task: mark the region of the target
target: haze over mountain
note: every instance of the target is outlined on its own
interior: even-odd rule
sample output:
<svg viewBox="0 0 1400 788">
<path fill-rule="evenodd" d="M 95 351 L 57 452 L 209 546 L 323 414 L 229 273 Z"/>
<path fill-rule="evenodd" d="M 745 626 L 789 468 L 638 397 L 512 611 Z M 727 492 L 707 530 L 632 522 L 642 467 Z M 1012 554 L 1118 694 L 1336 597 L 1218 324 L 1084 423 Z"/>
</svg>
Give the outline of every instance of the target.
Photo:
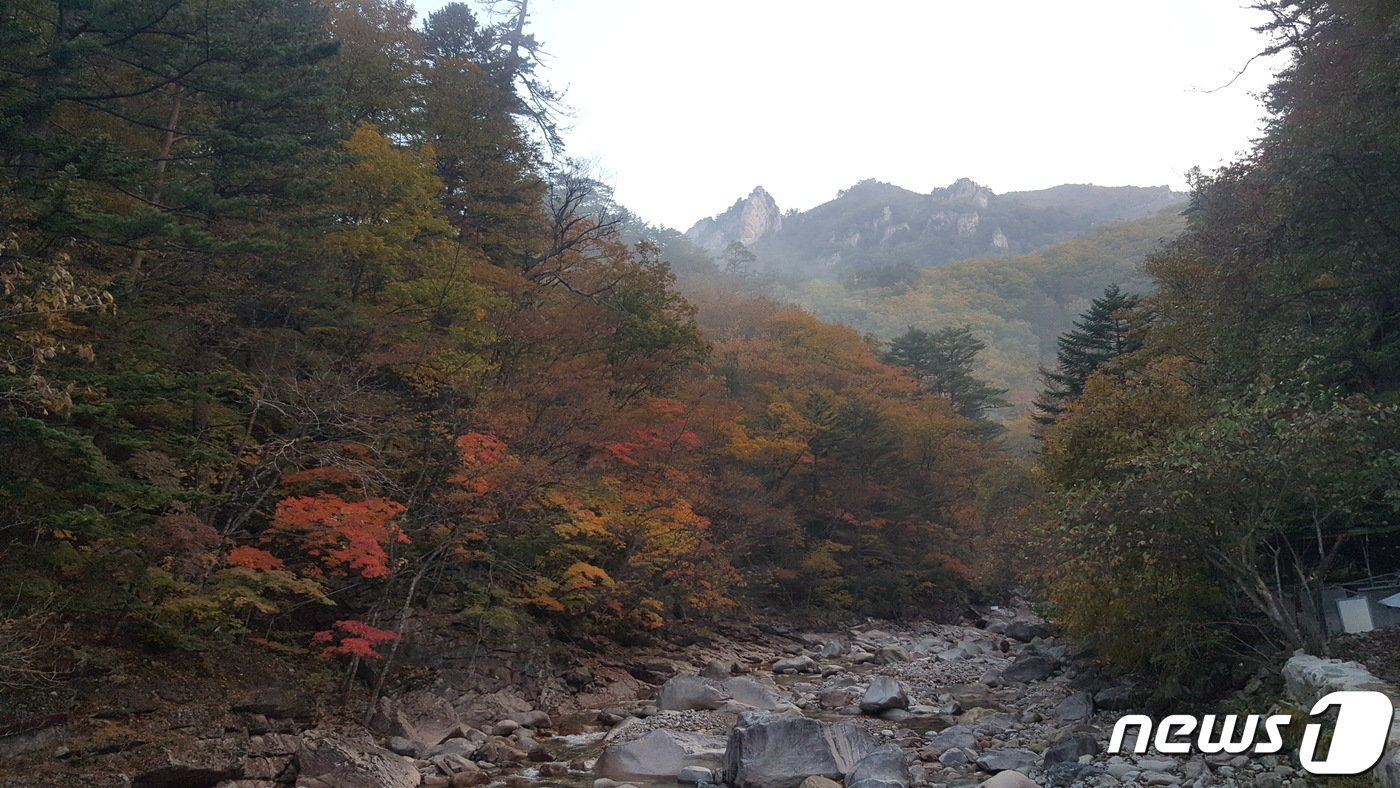
<svg viewBox="0 0 1400 788">
<path fill-rule="evenodd" d="M 723 255 L 736 241 L 755 256 L 754 266 L 768 274 L 799 279 L 836 278 L 853 271 L 867 277 L 879 269 L 896 269 L 905 275 L 914 270 L 945 265 L 957 260 L 1029 253 L 1115 221 L 1145 217 L 1182 202 L 1186 196 L 1167 187 L 1105 187 L 1072 183 L 1042 190 L 1000 194 L 965 177 L 946 187 L 922 194 L 876 180 L 864 180 L 839 193 L 835 199 L 804 212 L 782 213 L 774 198 L 761 186 L 720 214 L 698 221 L 685 234 L 689 240 L 712 253 Z"/>
</svg>

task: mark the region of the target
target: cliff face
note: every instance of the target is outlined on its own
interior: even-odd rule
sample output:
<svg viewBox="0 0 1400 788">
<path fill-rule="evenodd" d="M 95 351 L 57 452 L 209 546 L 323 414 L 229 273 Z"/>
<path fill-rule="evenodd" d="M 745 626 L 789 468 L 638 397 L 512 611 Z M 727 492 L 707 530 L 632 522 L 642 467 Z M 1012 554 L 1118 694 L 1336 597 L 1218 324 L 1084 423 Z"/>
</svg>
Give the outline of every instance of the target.
<svg viewBox="0 0 1400 788">
<path fill-rule="evenodd" d="M 1148 216 L 1186 199 L 1166 187 L 1101 187 L 1089 185 L 1066 185 L 1044 190 L 1000 195 L 966 177 L 924 195 L 869 179 L 840 192 L 837 198 L 807 211 L 783 217 L 769 194 L 760 187 L 720 215 L 697 222 L 686 234 L 694 243 L 718 253 L 737 240 L 757 254 L 759 268 L 802 275 L 827 276 L 838 270 L 888 266 L 935 267 L 960 259 L 1025 253 L 1057 243 L 1109 222 Z"/>
<path fill-rule="evenodd" d="M 737 201 L 726 211 L 716 216 L 703 219 L 690 228 L 685 234 L 692 242 L 711 252 L 720 252 L 736 240 L 749 247 L 757 241 L 782 229 L 782 216 L 775 201 L 763 187 L 758 186 L 748 196 Z"/>
</svg>

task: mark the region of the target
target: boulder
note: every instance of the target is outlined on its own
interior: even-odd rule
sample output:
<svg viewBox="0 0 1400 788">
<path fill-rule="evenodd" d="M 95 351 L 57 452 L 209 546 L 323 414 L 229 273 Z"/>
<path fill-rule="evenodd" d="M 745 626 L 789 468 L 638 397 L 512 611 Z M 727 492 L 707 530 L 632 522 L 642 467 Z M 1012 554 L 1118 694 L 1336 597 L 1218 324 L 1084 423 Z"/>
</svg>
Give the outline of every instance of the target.
<svg viewBox="0 0 1400 788">
<path fill-rule="evenodd" d="M 909 771 L 906 765 L 903 750 L 896 745 L 885 745 L 872 752 L 860 760 L 845 777 L 844 788 L 908 788 L 910 777 Z"/>
<path fill-rule="evenodd" d="M 964 710 L 970 710 L 978 708 L 1001 709 L 1000 705 L 991 694 L 990 688 L 981 684 L 971 684 L 969 685 L 956 685 L 948 688 L 949 693 L 954 701 Z"/>
<path fill-rule="evenodd" d="M 999 773 L 981 783 L 978 788 L 1042 788 L 1039 784 L 1019 771 L 1010 770 Z"/>
<path fill-rule="evenodd" d="M 842 788 L 842 784 L 825 777 L 817 776 L 809 776 L 800 783 L 798 788 Z"/>
<path fill-rule="evenodd" d="M 907 691 L 903 684 L 892 677 L 884 676 L 876 676 L 872 681 L 863 696 L 860 705 L 861 713 L 874 716 L 891 709 L 907 709 L 909 704 Z"/>
<path fill-rule="evenodd" d="M 714 681 L 697 676 L 689 675 L 674 677 L 666 681 L 657 694 L 656 705 L 661 710 L 712 710 L 719 709 L 729 697 Z"/>
<path fill-rule="evenodd" d="M 1079 758 L 1084 755 L 1097 755 L 1101 749 L 1096 739 L 1092 734 L 1085 732 L 1074 732 L 1064 736 L 1047 748 L 1043 756 L 1044 765 L 1047 770 L 1055 764 L 1066 763 L 1077 763 Z"/>
<path fill-rule="evenodd" d="M 773 665 L 772 670 L 776 674 L 789 673 L 814 673 L 819 671 L 819 666 L 811 657 L 804 655 L 776 660 Z"/>
<path fill-rule="evenodd" d="M 371 730 L 392 737 L 400 737 L 416 743 L 422 749 L 430 748 L 456 734 L 463 726 L 463 722 L 455 708 L 447 700 L 427 692 L 412 692 L 397 698 L 381 698 L 370 723 Z"/>
<path fill-rule="evenodd" d="M 795 788 L 806 778 L 814 775 L 838 780 L 850 773 L 858 762 L 877 748 L 878 743 L 870 732 L 852 723 L 827 723 L 804 717 L 756 712 L 742 713 L 730 734 L 724 756 L 723 781 L 733 788 Z"/>
<path fill-rule="evenodd" d="M 913 658 L 909 652 L 903 647 L 891 645 L 879 647 L 875 653 L 875 663 L 881 665 L 886 665 L 911 662 Z"/>
<path fill-rule="evenodd" d="M 1026 683 L 1045 680 L 1057 670 L 1057 665 L 1054 661 L 1047 657 L 1036 655 L 1028 655 L 1018 659 L 1002 671 L 1001 676 L 1002 680 L 1012 682 Z"/>
<path fill-rule="evenodd" d="M 715 769 L 720 766 L 725 755 L 724 741 L 718 737 L 663 729 L 658 729 L 634 740 L 609 746 L 598 760 L 595 770 L 605 777 L 617 780 L 672 781 L 687 765 Z"/>
<path fill-rule="evenodd" d="M 964 725 L 955 725 L 938 732 L 925 734 L 930 746 L 937 749 L 944 750 L 959 748 L 976 749 L 976 737 L 972 729 Z"/>
<path fill-rule="evenodd" d="M 1030 642 L 1036 638 L 1048 637 L 1050 633 L 1049 628 L 1043 624 L 1020 621 L 1013 621 L 1007 625 L 1004 634 L 1009 637 L 1022 642 Z"/>
<path fill-rule="evenodd" d="M 1060 719 L 1068 721 L 1086 721 L 1092 716 L 1094 709 L 1093 698 L 1091 694 L 1086 692 L 1078 692 L 1068 697 L 1055 706 L 1053 714 Z"/>
<path fill-rule="evenodd" d="M 1040 760 L 1040 756 L 1028 750 L 1020 749 L 1004 749 L 987 751 L 976 760 L 977 767 L 984 771 L 995 773 L 1008 770 L 1027 771 L 1036 767 Z"/>
<path fill-rule="evenodd" d="M 417 788 L 421 778 L 412 761 L 377 746 L 364 734 L 351 735 L 314 729 L 301 734 L 301 747 L 294 756 L 299 776 L 297 782 L 298 788 Z"/>
<path fill-rule="evenodd" d="M 754 679 L 743 677 L 728 678 L 720 684 L 721 690 L 736 702 L 752 709 L 767 711 L 774 711 L 786 708 L 791 705 L 774 687 Z"/>
<path fill-rule="evenodd" d="M 938 762 L 944 766 L 952 768 L 960 768 L 971 763 L 972 759 L 969 755 L 967 750 L 960 748 L 953 748 L 942 753 L 938 758 Z"/>
</svg>

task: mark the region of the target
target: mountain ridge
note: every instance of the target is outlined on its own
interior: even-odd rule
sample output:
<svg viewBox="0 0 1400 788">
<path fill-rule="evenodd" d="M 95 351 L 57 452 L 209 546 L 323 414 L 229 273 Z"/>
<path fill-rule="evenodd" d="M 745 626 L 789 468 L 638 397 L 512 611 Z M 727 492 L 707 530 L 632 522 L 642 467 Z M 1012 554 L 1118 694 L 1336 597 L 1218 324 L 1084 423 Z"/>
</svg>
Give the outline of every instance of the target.
<svg viewBox="0 0 1400 788">
<path fill-rule="evenodd" d="M 1000 194 L 966 177 L 924 194 L 874 179 L 861 180 L 832 199 L 806 211 L 782 213 L 771 195 L 761 185 L 723 212 L 696 222 L 684 236 L 710 253 L 721 252 L 737 241 L 754 253 L 758 267 L 772 274 L 797 278 L 835 278 L 853 270 L 888 267 L 911 269 L 938 267 L 957 260 L 1030 253 L 1115 221 L 1140 218 L 1185 201 L 1186 195 L 1164 186 L 1147 187 L 1064 184 L 1044 189 Z"/>
</svg>

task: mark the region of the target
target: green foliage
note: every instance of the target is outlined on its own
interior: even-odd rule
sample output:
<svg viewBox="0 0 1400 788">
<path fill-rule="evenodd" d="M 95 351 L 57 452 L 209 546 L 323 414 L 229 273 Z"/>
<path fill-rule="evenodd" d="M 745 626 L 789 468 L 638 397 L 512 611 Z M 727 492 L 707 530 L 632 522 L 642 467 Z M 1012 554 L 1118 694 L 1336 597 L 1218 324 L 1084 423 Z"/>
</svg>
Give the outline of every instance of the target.
<svg viewBox="0 0 1400 788">
<path fill-rule="evenodd" d="M 911 370 L 923 391 L 936 395 L 947 397 L 959 415 L 979 424 L 985 432 L 997 430 L 989 421 L 989 411 L 1008 405 L 1001 397 L 1006 391 L 995 389 L 972 375 L 976 358 L 986 346 L 967 327 L 947 328 L 929 332 L 911 327 L 902 335 L 892 340 L 885 358 L 890 363 Z"/>
<path fill-rule="evenodd" d="M 1393 98 L 1400 81 L 1397 11 L 1380 5 L 1307 1 L 1261 3 L 1273 15 L 1277 49 L 1294 55 L 1267 95 L 1272 117 L 1266 134 L 1248 157 L 1211 175 L 1197 177 L 1186 232 L 1147 264 L 1158 286 L 1143 308 L 1154 316 L 1141 349 L 1090 375 L 1047 432 L 1040 468 L 1052 491 L 1049 584 L 1063 620 L 1078 632 L 1095 636 L 1123 661 L 1176 676 L 1204 675 L 1225 656 L 1323 646 L 1319 617 L 1313 612 L 1321 585 L 1361 574 L 1373 556 L 1396 556 L 1397 543 L 1400 359 L 1397 353 L 1397 196 L 1391 187 L 1400 157 Z M 1192 650 L 1170 649 L 1167 640 L 1190 637 Z"/>
<path fill-rule="evenodd" d="M 1055 368 L 1042 371 L 1045 387 L 1036 401 L 1036 422 L 1043 424 L 1053 423 L 1055 417 L 1064 410 L 1065 404 L 1081 395 L 1088 377 L 1117 358 L 1140 350 L 1142 342 L 1142 319 L 1131 314 L 1140 300 L 1138 296 L 1123 294 L 1116 284 L 1110 286 L 1101 297 L 1094 300 L 1089 309 L 1074 325 L 1074 330 L 1062 334 L 1057 341 L 1057 363 Z"/>
</svg>

